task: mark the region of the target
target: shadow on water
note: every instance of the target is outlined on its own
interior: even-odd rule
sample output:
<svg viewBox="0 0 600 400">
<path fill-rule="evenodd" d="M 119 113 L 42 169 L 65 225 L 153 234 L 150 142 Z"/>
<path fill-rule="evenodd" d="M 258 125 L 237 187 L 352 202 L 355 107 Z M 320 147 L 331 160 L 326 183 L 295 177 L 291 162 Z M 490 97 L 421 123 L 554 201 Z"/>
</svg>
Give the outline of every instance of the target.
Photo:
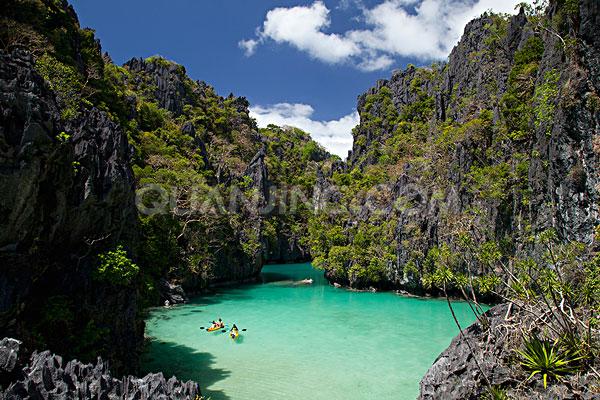
<svg viewBox="0 0 600 400">
<path fill-rule="evenodd" d="M 161 371 L 167 379 L 173 375 L 183 381 L 192 380 L 198 382 L 203 396 L 215 400 L 229 400 L 232 399 L 222 391 L 218 390 L 211 390 L 207 388 L 231 375 L 231 371 L 220 368 L 215 368 L 215 362 L 214 357 L 211 353 L 197 351 L 197 350 L 186 346 L 174 343 L 155 340 L 150 343 L 151 351 L 144 354 L 143 357 L 144 373 L 156 372 Z"/>
<path fill-rule="evenodd" d="M 252 300 L 253 298 L 244 292 L 252 285 L 248 284 L 243 288 L 235 288 L 231 287 L 225 292 L 220 291 L 213 294 L 196 296 L 197 297 L 192 297 L 187 305 L 189 306 L 198 307 L 220 304 L 226 301 L 241 301 Z"/>
<path fill-rule="evenodd" d="M 261 275 L 261 282 L 264 283 L 268 283 L 291 280 L 291 277 L 288 275 L 275 272 L 263 272 Z"/>
</svg>

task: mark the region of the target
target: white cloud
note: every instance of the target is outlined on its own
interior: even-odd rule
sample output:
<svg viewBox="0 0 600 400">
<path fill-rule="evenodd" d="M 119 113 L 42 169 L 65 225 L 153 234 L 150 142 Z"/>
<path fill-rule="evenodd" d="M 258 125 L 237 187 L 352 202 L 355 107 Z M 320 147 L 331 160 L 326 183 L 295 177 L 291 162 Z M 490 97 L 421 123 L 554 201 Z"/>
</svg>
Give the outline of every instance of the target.
<svg viewBox="0 0 600 400">
<path fill-rule="evenodd" d="M 330 63 L 345 61 L 349 57 L 356 54 L 360 51 L 355 43 L 336 34 L 327 34 L 321 31 L 330 25 L 328 9 L 321 1 L 317 1 L 309 7 L 276 8 L 268 12 L 261 31 L 259 34 L 262 39 L 269 38 L 278 43 L 288 43 L 300 50 L 304 51 L 314 58 Z"/>
<path fill-rule="evenodd" d="M 385 69 L 392 65 L 396 57 L 416 58 L 425 61 L 445 59 L 460 37 L 467 22 L 490 9 L 496 12 L 509 13 L 513 12 L 518 0 L 385 0 L 372 8 L 361 7 L 365 26 L 361 29 L 353 29 L 343 33 L 325 33 L 330 24 L 330 10 L 319 0 L 308 6 L 299 6 L 288 8 L 279 7 L 269 11 L 262 26 L 257 28 L 257 38 L 239 42 L 248 55 L 252 55 L 259 44 L 271 39 L 277 43 L 286 43 L 308 54 L 313 58 L 330 64 L 341 63 L 351 63 L 359 69 L 366 71 Z M 338 7 L 349 8 L 350 0 L 342 0 Z"/>
<path fill-rule="evenodd" d="M 393 64 L 394 60 L 390 56 L 386 55 L 377 56 L 369 57 L 365 58 L 357 64 L 357 68 L 363 71 L 369 72 L 387 68 L 388 67 Z"/>
<path fill-rule="evenodd" d="M 330 153 L 338 155 L 342 158 L 346 157 L 348 152 L 352 147 L 353 138 L 351 132 L 354 127 L 359 124 L 359 116 L 357 112 L 351 113 L 337 120 L 323 121 L 315 120 L 311 118 L 314 112 L 313 106 L 305 104 L 300 104 L 281 103 L 265 107 L 261 106 L 254 106 L 250 108 L 250 115 L 257 120 L 259 127 L 265 127 L 269 124 L 273 124 L 281 126 L 293 126 L 301 129 L 311 134 L 311 137 L 326 148 Z"/>
<path fill-rule="evenodd" d="M 353 7 L 361 9 L 365 7 L 362 0 L 340 0 L 336 8 L 342 10 L 347 10 Z"/>
<path fill-rule="evenodd" d="M 246 56 L 249 57 L 253 55 L 255 53 L 257 45 L 259 44 L 259 41 L 253 39 L 249 39 L 247 40 L 242 40 L 238 42 L 238 46 L 243 49 Z"/>
</svg>

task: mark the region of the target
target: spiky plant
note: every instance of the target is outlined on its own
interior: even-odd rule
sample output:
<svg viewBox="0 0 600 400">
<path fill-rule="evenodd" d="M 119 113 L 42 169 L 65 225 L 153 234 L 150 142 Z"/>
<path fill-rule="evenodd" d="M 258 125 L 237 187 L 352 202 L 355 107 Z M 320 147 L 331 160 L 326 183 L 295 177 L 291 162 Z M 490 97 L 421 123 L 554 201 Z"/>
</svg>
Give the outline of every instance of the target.
<svg viewBox="0 0 600 400">
<path fill-rule="evenodd" d="M 577 351 L 566 350 L 562 350 L 557 340 L 553 342 L 540 339 L 535 335 L 525 340 L 524 350 L 515 350 L 521 357 L 520 363 L 522 367 L 530 373 L 528 380 L 539 374 L 543 379 L 544 388 L 547 388 L 548 379 L 551 378 L 560 381 L 563 376 L 575 372 L 578 368 L 576 362 L 582 359 Z"/>
<path fill-rule="evenodd" d="M 497 385 L 496 385 L 489 387 L 485 393 L 482 398 L 484 400 L 509 400 L 509 398 L 505 390 L 501 387 Z"/>
</svg>

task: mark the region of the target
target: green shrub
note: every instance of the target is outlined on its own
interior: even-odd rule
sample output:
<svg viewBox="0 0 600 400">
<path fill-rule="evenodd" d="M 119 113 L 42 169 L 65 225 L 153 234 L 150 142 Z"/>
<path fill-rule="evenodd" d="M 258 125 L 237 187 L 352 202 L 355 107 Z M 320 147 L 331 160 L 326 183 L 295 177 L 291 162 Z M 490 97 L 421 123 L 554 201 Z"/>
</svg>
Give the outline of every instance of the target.
<svg viewBox="0 0 600 400">
<path fill-rule="evenodd" d="M 115 250 L 109 251 L 98 255 L 99 264 L 95 276 L 97 280 L 108 282 L 114 285 L 121 285 L 125 286 L 130 284 L 139 272 L 139 268 L 128 256 L 122 245 L 119 245 Z"/>
<path fill-rule="evenodd" d="M 145 102 L 145 101 L 138 105 L 138 122 L 140 129 L 147 131 L 152 131 L 161 127 L 164 123 L 166 116 L 166 110 L 159 108 L 157 104 L 153 102 Z"/>
</svg>

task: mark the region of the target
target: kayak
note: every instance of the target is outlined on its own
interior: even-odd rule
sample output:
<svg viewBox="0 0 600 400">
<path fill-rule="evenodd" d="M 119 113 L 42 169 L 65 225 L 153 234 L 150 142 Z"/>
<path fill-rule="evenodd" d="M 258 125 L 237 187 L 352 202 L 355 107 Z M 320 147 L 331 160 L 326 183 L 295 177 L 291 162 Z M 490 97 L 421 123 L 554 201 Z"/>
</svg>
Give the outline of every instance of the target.
<svg viewBox="0 0 600 400">
<path fill-rule="evenodd" d="M 217 331 L 225 328 L 219 327 L 209 327 L 211 328 L 207 328 L 207 332 L 210 332 Z"/>
</svg>

